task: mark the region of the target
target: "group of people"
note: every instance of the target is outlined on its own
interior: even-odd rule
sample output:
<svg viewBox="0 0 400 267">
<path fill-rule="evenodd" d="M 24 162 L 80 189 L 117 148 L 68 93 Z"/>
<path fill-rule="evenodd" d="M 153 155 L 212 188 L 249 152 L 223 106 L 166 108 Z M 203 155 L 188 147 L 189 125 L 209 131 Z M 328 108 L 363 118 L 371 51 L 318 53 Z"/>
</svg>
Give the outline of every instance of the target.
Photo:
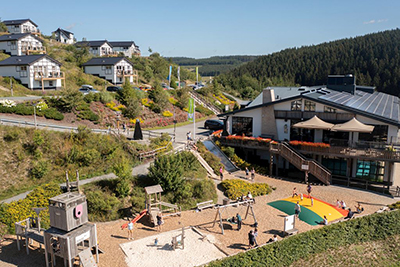
<svg viewBox="0 0 400 267">
<path fill-rule="evenodd" d="M 251 174 L 251 180 L 254 181 L 255 177 L 255 170 L 253 167 L 250 172 L 248 168 L 248 167 L 245 168 L 246 179 L 248 179 L 249 173 Z"/>
<path fill-rule="evenodd" d="M 307 186 L 306 190 L 308 194 L 308 197 L 312 198 L 311 197 L 312 187 L 310 183 L 308 183 Z M 297 194 L 297 189 L 295 186 L 292 193 L 292 198 L 297 197 L 295 196 L 299 196 L 298 192 Z M 300 195 L 301 200 L 303 200 L 303 195 L 301 192 Z"/>
</svg>

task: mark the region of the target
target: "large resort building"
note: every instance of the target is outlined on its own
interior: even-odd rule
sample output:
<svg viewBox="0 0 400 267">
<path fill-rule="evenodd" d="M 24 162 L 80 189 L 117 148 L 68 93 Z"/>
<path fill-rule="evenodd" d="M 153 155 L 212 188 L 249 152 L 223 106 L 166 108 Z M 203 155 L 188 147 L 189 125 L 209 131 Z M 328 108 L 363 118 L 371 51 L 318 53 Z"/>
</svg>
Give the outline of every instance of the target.
<svg viewBox="0 0 400 267">
<path fill-rule="evenodd" d="M 319 180 L 326 184 L 336 183 L 349 186 L 358 185 L 366 188 L 377 186 L 384 192 L 394 186 L 400 186 L 400 158 L 399 133 L 400 121 L 399 98 L 385 93 L 375 92 L 373 87 L 355 85 L 355 76 L 329 76 L 328 86 L 302 87 L 283 87 L 267 88 L 245 108 L 218 115 L 226 121 L 227 132 L 223 135 L 249 136 L 253 137 L 270 138 L 278 142 L 258 142 L 250 138 L 244 138 L 240 141 L 236 138 L 220 137 L 221 144 L 235 147 L 247 159 L 251 158 L 270 166 L 270 174 L 293 176 L 302 179 L 309 174 L 310 179 Z"/>
</svg>

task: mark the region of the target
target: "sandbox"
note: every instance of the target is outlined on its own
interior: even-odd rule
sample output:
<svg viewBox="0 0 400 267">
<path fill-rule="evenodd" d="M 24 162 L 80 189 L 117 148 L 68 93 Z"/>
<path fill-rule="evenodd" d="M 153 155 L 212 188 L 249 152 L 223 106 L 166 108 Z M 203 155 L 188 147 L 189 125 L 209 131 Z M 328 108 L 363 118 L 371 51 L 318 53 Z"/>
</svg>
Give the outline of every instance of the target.
<svg viewBox="0 0 400 267">
<path fill-rule="evenodd" d="M 171 242 L 172 238 L 182 233 L 182 229 L 179 229 L 154 235 L 147 237 L 122 244 L 120 246 L 126 256 L 126 262 L 129 267 L 135 267 L 139 266 L 143 267 L 166 266 L 198 266 L 210 262 L 210 261 L 222 258 L 226 255 L 219 250 L 213 243 L 215 239 L 212 235 L 208 234 L 205 238 L 191 228 L 187 228 L 185 232 L 184 249 L 178 248 L 175 250 L 172 249 Z M 156 246 L 154 241 L 158 237 L 158 245 Z"/>
</svg>

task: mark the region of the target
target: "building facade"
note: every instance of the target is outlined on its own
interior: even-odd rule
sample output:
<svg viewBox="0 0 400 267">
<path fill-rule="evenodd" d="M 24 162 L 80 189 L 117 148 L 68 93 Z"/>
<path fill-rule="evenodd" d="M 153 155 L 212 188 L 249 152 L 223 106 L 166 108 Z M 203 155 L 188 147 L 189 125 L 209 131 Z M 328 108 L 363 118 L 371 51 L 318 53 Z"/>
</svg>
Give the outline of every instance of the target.
<svg viewBox="0 0 400 267">
<path fill-rule="evenodd" d="M 64 76 L 60 69 L 61 65 L 62 64 L 46 55 L 29 55 L 27 56 L 12 56 L 0 62 L 0 76 L 6 77 L 10 76 L 21 82 L 21 84 L 32 90 L 39 89 L 45 90 L 46 89 L 60 89 L 62 85 L 62 81 Z"/>
<path fill-rule="evenodd" d="M 132 41 L 122 41 L 118 42 L 117 41 L 113 42 L 109 42 L 112 46 L 113 51 L 118 54 L 121 53 L 123 53 L 125 57 L 131 57 L 134 55 L 140 56 L 140 50 L 138 46 Z"/>
<path fill-rule="evenodd" d="M 74 44 L 75 42 L 74 34 L 71 32 L 64 30 L 60 28 L 57 29 L 57 30 L 53 32 L 53 33 L 55 37 L 56 41 L 66 44 Z"/>
<path fill-rule="evenodd" d="M 37 37 L 29 33 L 25 33 L 21 34 L 16 34 L 4 35 L 0 36 L 0 51 L 1 51 L 12 56 L 16 56 L 27 55 L 35 53 L 45 53 L 45 49 L 43 45 L 41 40 Z"/>
<path fill-rule="evenodd" d="M 9 33 L 13 34 L 22 33 L 30 33 L 35 34 L 40 33 L 38 27 L 38 25 L 31 20 L 29 19 L 20 19 L 16 20 L 6 20 L 2 22 L 6 25 L 6 26 L 9 32 Z"/>
<path fill-rule="evenodd" d="M 84 72 L 90 74 L 100 77 L 114 84 L 122 84 L 126 78 L 131 84 L 137 81 L 137 71 L 133 69 L 133 63 L 124 57 L 111 57 L 107 58 L 103 57 L 104 58 L 94 58 L 83 64 L 84 68 Z M 133 78 L 136 77 L 136 80 Z"/>
<path fill-rule="evenodd" d="M 117 54 L 113 51 L 112 46 L 107 40 L 103 40 L 101 41 L 87 41 L 77 42 L 75 45 L 78 47 L 86 47 L 89 49 L 89 53 L 95 56 L 112 56 Z"/>
<path fill-rule="evenodd" d="M 227 129 L 230 135 L 270 138 L 285 146 L 290 143 L 297 146 L 287 148 L 287 155 L 276 153 L 271 163 L 271 150 L 243 145 L 238 147 L 256 159 L 268 161 L 270 165 L 275 164 L 277 169 L 287 170 L 296 165 L 292 158 L 302 161 L 304 157 L 311 159 L 320 165 L 320 169 L 328 168 L 332 175 L 332 179 L 344 178 L 347 182 L 359 180 L 366 184 L 380 183 L 386 186 L 400 186 L 400 135 L 399 131 L 400 123 L 400 113 L 399 98 L 394 96 L 378 92 L 369 93 L 365 91 L 357 90 L 347 92 L 339 90 L 332 90 L 323 86 L 319 87 L 267 88 L 246 108 L 218 115 L 226 120 Z M 314 115 L 326 122 L 334 124 L 342 124 L 354 118 L 364 124 L 374 126 L 373 131 L 369 133 L 354 131 L 332 131 L 328 129 L 305 129 L 293 127 L 297 123 L 311 119 Z"/>
</svg>

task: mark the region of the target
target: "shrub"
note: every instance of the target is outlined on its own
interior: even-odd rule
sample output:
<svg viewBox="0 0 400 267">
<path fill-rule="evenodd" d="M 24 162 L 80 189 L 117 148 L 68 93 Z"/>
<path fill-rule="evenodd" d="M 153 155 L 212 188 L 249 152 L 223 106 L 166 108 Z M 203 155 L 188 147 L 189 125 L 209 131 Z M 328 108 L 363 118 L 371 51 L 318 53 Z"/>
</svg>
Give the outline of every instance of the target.
<svg viewBox="0 0 400 267">
<path fill-rule="evenodd" d="M 123 198 L 129 195 L 131 187 L 129 181 L 126 179 L 119 179 L 119 181 L 117 185 L 116 190 L 117 196 Z"/>
<path fill-rule="evenodd" d="M 81 111 L 77 114 L 78 119 L 79 118 L 80 118 L 84 120 L 88 120 L 93 121 L 95 122 L 99 120 L 99 116 L 91 110 L 89 109 Z"/>
<path fill-rule="evenodd" d="M 161 114 L 165 117 L 172 117 L 173 115 L 173 113 L 167 110 L 165 111 Z"/>
<path fill-rule="evenodd" d="M 197 107 L 196 105 L 195 110 L 198 112 L 203 114 L 207 116 L 213 115 L 214 113 L 210 110 L 207 108 L 204 107 L 200 105 L 198 106 Z"/>
<path fill-rule="evenodd" d="M 118 211 L 121 206 L 121 202 L 115 195 L 108 192 L 103 192 L 99 189 L 93 191 L 89 191 L 85 192 L 87 199 L 89 218 L 89 220 L 94 221 L 106 221 L 118 219 Z"/>
<path fill-rule="evenodd" d="M 312 254 L 321 253 L 329 249 L 333 249 L 343 246 L 364 242 L 384 239 L 391 236 L 400 234 L 400 211 L 395 211 L 391 212 L 375 214 L 334 224 L 299 234 L 247 252 L 238 254 L 234 256 L 212 262 L 208 266 L 212 267 L 235 266 L 290 266 L 295 261 L 303 258 L 307 258 Z"/>
<path fill-rule="evenodd" d="M 33 179 L 39 179 L 43 177 L 48 173 L 49 169 L 49 165 L 46 160 L 45 162 L 44 160 L 42 161 L 37 162 L 31 170 L 30 173 Z"/>
<path fill-rule="evenodd" d="M 50 119 L 59 120 L 59 121 L 64 119 L 64 115 L 56 109 L 54 108 L 48 108 L 43 111 L 45 118 Z"/>
<path fill-rule="evenodd" d="M 400 201 L 397 202 L 389 205 L 388 206 L 389 208 L 393 210 L 394 209 L 400 209 Z"/>
<path fill-rule="evenodd" d="M 221 181 L 221 185 L 225 191 L 225 194 L 231 199 L 237 199 L 237 198 L 247 194 L 250 191 L 253 196 L 257 196 L 269 194 L 272 191 L 268 184 L 262 183 L 249 183 L 242 180 L 236 179 L 232 179 L 228 180 Z"/>
<path fill-rule="evenodd" d="M 18 114 L 19 115 L 32 115 L 34 114 L 34 110 L 33 106 L 26 106 L 25 104 L 19 103 L 21 104 L 17 104 L 14 108 L 14 113 Z"/>
<path fill-rule="evenodd" d="M 3 137 L 4 141 L 9 142 L 15 141 L 18 140 L 22 132 L 22 130 L 18 127 L 11 127 L 10 130 L 5 133 Z"/>
</svg>

